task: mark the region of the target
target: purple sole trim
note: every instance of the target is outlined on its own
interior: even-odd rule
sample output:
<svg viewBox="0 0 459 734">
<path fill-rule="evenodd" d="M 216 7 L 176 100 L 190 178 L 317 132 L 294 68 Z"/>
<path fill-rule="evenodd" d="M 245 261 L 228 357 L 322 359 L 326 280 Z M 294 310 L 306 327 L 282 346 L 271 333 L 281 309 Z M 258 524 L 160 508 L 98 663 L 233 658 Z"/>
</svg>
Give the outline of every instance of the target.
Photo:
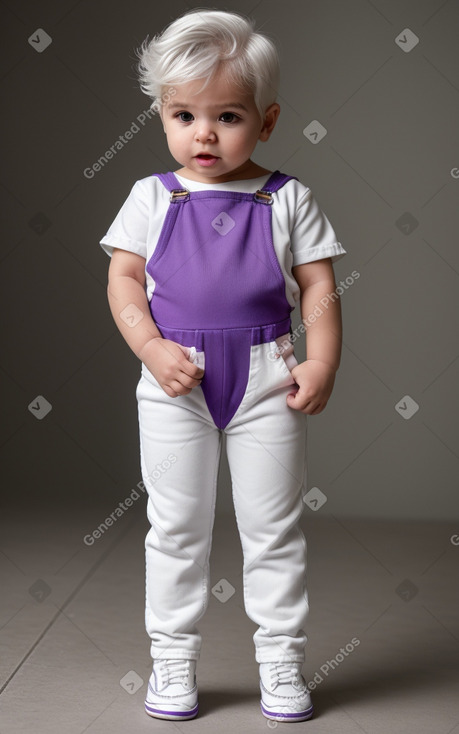
<svg viewBox="0 0 459 734">
<path fill-rule="evenodd" d="M 298 721 L 303 721 L 312 718 L 314 711 L 312 704 L 308 709 L 300 712 L 290 713 L 282 713 L 270 710 L 265 707 L 262 701 L 260 703 L 262 712 L 265 717 L 274 720 L 278 720 L 287 722 Z"/>
<path fill-rule="evenodd" d="M 194 708 L 187 711 L 169 711 L 155 708 L 149 704 L 145 700 L 145 709 L 147 714 L 154 717 L 158 718 L 162 718 L 182 720 L 193 718 L 198 714 L 198 709 L 199 707 L 197 703 Z"/>
</svg>

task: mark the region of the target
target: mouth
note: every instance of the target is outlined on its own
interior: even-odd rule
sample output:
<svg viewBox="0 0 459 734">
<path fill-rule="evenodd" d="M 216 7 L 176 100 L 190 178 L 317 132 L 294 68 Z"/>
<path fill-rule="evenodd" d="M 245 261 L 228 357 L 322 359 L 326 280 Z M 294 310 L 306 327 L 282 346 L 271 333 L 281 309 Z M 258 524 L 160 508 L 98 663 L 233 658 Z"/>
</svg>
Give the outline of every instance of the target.
<svg viewBox="0 0 459 734">
<path fill-rule="evenodd" d="M 219 159 L 219 158 L 210 154 L 198 154 L 195 158 L 198 162 L 201 165 L 206 166 L 210 166 L 216 163 Z"/>
</svg>

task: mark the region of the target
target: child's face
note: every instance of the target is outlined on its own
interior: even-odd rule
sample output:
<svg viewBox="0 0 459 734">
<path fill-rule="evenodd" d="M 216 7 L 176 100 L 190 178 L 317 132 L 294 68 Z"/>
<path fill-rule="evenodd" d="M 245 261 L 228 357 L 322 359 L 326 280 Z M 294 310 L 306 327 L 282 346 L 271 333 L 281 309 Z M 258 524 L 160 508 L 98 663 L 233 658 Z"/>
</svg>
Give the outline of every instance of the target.
<svg viewBox="0 0 459 734">
<path fill-rule="evenodd" d="M 175 94 L 161 109 L 161 116 L 170 152 L 176 161 L 185 168 L 180 172 L 185 177 L 206 183 L 218 183 L 241 177 L 250 178 L 252 172 L 256 177 L 258 167 L 249 159 L 258 140 L 268 140 L 280 111 L 279 104 L 273 103 L 266 112 L 264 121 L 260 119 L 252 94 L 229 82 L 220 75 L 199 94 L 194 94 L 203 84 L 203 79 L 174 86 Z M 199 157 L 199 154 L 208 154 L 207 158 Z"/>
</svg>

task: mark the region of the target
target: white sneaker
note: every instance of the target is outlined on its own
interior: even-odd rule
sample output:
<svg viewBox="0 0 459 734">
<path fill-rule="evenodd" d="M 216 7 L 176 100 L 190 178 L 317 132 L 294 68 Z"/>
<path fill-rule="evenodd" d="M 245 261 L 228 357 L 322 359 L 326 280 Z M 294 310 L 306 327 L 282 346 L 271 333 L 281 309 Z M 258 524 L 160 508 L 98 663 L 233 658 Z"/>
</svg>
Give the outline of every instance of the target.
<svg viewBox="0 0 459 734">
<path fill-rule="evenodd" d="M 271 663 L 260 663 L 261 712 L 264 716 L 269 719 L 286 723 L 309 720 L 313 715 L 313 707 L 308 689 L 305 681 L 301 674 L 302 663 L 269 662 Z"/>
<path fill-rule="evenodd" d="M 198 694 L 196 680 L 196 661 L 185 659 L 156 659 L 153 664 L 153 671 L 148 684 L 148 689 L 145 702 L 145 709 L 147 714 L 153 717 L 171 720 L 185 720 L 194 718 L 198 713 Z"/>
</svg>

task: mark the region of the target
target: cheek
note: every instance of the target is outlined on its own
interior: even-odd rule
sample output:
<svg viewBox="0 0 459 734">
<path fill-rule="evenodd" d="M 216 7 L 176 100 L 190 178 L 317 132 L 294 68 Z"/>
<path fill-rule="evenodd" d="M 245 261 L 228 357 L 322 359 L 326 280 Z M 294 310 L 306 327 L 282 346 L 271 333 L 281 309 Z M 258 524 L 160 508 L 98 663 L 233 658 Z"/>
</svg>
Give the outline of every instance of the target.
<svg viewBox="0 0 459 734">
<path fill-rule="evenodd" d="M 183 147 L 185 143 L 183 136 L 182 136 L 175 131 L 170 131 L 168 135 L 168 144 L 172 147 L 176 149 L 179 149 Z"/>
<path fill-rule="evenodd" d="M 248 147 L 251 145 L 254 135 L 252 130 L 246 128 L 241 130 L 241 128 L 236 131 L 232 137 L 231 143 L 234 147 L 243 148 Z"/>
<path fill-rule="evenodd" d="M 245 140 L 249 142 L 254 142 L 252 141 L 257 140 L 259 132 L 257 127 L 256 126 L 252 124 L 245 127 L 243 131 L 241 131 L 241 135 L 244 139 Z"/>
</svg>

